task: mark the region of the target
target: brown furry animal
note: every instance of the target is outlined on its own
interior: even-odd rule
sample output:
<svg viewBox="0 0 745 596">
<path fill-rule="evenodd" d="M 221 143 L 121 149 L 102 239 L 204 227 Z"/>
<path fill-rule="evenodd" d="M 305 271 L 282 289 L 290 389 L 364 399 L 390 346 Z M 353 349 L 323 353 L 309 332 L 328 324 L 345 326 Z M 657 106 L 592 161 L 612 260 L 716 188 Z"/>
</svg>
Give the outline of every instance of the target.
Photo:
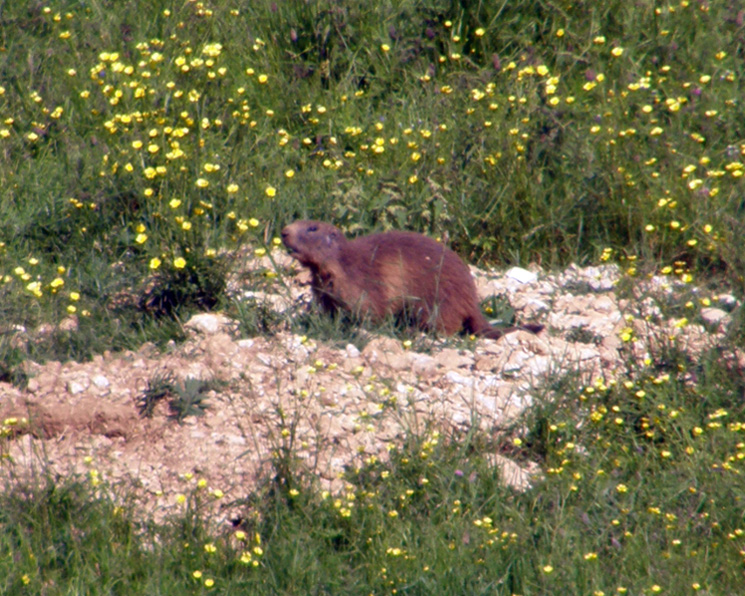
<svg viewBox="0 0 745 596">
<path fill-rule="evenodd" d="M 282 229 L 282 240 L 292 256 L 311 270 L 313 294 L 324 310 L 333 314 L 340 310 L 347 311 L 358 317 L 379 321 L 390 314 L 415 324 L 424 330 L 435 330 L 449 335 L 461 331 L 495 339 L 510 331 L 522 329 L 538 333 L 544 326 L 529 325 L 499 329 L 491 326 L 480 310 L 475 284 L 468 268 L 454 252 L 426 236 L 410 232 L 393 231 L 368 235 L 352 240 L 346 239 L 342 231 L 330 224 L 316 221 L 297 221 Z"/>
</svg>

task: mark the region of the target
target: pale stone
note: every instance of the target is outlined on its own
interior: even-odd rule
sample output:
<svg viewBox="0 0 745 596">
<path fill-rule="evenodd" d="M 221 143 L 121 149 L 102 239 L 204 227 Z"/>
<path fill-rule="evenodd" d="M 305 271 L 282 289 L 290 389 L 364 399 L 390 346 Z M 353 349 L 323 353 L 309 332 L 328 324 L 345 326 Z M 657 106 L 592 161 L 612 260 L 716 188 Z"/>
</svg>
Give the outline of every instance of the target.
<svg viewBox="0 0 745 596">
<path fill-rule="evenodd" d="M 72 332 L 78 330 L 78 318 L 73 315 L 62 320 L 59 324 L 59 330 L 64 331 Z"/>
<path fill-rule="evenodd" d="M 108 388 L 110 386 L 110 382 L 106 376 L 100 375 L 94 375 L 91 380 L 94 385 L 99 388 L 102 389 Z"/>
<path fill-rule="evenodd" d="M 707 307 L 701 309 L 700 315 L 704 322 L 710 325 L 716 325 L 722 323 L 728 316 L 726 312 L 720 309 L 716 308 Z"/>
<path fill-rule="evenodd" d="M 188 330 L 196 331 L 203 334 L 215 334 L 219 332 L 225 332 L 233 329 L 238 325 L 235 321 L 221 314 L 211 313 L 202 313 L 192 316 L 184 326 Z"/>
<path fill-rule="evenodd" d="M 85 391 L 88 385 L 76 380 L 72 380 L 67 382 L 67 389 L 70 394 L 75 395 L 79 394 Z"/>
<path fill-rule="evenodd" d="M 512 267 L 505 273 L 506 277 L 513 279 L 521 283 L 521 284 L 525 284 L 534 282 L 538 279 L 538 275 L 535 273 L 519 267 Z"/>
<path fill-rule="evenodd" d="M 731 294 L 721 294 L 716 298 L 719 304 L 731 311 L 740 303 L 735 296 Z"/>
<path fill-rule="evenodd" d="M 473 366 L 474 362 L 473 355 L 463 351 L 449 348 L 446 348 L 441 350 L 435 355 L 434 360 L 439 366 L 450 368 L 464 368 Z"/>
<path fill-rule="evenodd" d="M 412 370 L 413 370 L 416 375 L 422 376 L 429 378 L 436 372 L 437 366 L 436 360 L 430 355 L 413 352 L 408 355 L 408 360 Z"/>
<path fill-rule="evenodd" d="M 446 373 L 443 378 L 451 383 L 464 386 L 471 387 L 474 385 L 474 378 L 470 376 L 466 376 L 459 373 L 451 370 Z"/>
</svg>

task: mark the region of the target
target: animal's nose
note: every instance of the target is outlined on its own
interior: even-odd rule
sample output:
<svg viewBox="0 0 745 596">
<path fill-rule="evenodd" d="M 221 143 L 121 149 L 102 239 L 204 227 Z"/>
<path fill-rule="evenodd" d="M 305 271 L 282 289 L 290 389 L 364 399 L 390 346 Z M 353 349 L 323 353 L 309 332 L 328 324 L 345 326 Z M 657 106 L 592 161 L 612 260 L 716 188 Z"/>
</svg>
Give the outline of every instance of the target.
<svg viewBox="0 0 745 596">
<path fill-rule="evenodd" d="M 289 231 L 288 227 L 286 227 L 282 229 L 281 233 L 281 237 L 284 239 L 288 237 L 289 235 Z"/>
</svg>

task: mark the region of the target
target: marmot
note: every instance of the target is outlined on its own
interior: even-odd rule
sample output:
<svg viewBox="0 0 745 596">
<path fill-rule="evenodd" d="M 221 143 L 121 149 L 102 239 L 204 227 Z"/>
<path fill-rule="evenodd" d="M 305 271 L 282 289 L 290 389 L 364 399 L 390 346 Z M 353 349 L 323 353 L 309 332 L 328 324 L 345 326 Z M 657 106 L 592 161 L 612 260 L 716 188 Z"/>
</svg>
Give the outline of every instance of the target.
<svg viewBox="0 0 745 596">
<path fill-rule="evenodd" d="M 340 229 L 330 224 L 316 221 L 297 221 L 285 227 L 281 232 L 282 240 L 292 256 L 312 272 L 312 294 L 324 310 L 332 314 L 342 309 L 358 317 L 380 322 L 389 313 L 425 330 L 433 330 L 450 335 L 460 331 L 495 339 L 510 331 L 521 329 L 536 333 L 543 329 L 543 325 L 527 325 L 499 329 L 492 327 L 481 312 L 474 281 L 468 268 L 455 252 L 426 236 L 417 233 L 397 231 L 378 233 L 348 240 Z"/>
</svg>

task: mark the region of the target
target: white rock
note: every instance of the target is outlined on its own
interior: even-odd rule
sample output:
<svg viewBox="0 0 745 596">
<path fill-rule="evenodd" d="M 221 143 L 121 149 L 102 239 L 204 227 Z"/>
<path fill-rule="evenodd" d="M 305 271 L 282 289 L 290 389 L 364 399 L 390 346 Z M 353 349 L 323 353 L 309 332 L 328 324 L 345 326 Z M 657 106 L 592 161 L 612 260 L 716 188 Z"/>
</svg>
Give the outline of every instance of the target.
<svg viewBox="0 0 745 596">
<path fill-rule="evenodd" d="M 465 413 L 459 411 L 453 411 L 451 415 L 451 420 L 455 425 L 460 426 L 469 425 L 473 419 Z"/>
<path fill-rule="evenodd" d="M 726 308 L 731 310 L 735 308 L 738 304 L 738 300 L 731 294 L 720 294 L 717 299 L 720 304 Z"/>
<path fill-rule="evenodd" d="M 412 352 L 407 355 L 408 361 L 413 372 L 418 375 L 423 375 L 430 377 L 436 372 L 437 364 L 433 357 L 426 354 Z"/>
<path fill-rule="evenodd" d="M 504 274 L 509 278 L 513 279 L 521 283 L 530 283 L 534 282 L 538 279 L 538 275 L 525 269 L 517 267 L 513 267 Z"/>
<path fill-rule="evenodd" d="M 357 358 L 360 356 L 360 352 L 358 348 L 352 344 L 348 344 L 345 349 L 345 351 L 348 357 L 353 358 Z"/>
<path fill-rule="evenodd" d="M 434 357 L 434 361 L 442 367 L 456 368 L 469 367 L 473 365 L 473 355 L 470 353 L 450 348 L 446 348 L 439 351 Z"/>
<path fill-rule="evenodd" d="M 69 381 L 67 385 L 67 389 L 70 394 L 74 395 L 82 393 L 86 389 L 86 385 L 78 381 Z"/>
<path fill-rule="evenodd" d="M 95 375 L 91 380 L 94 385 L 99 388 L 102 389 L 108 388 L 110 385 L 110 383 L 106 376 L 100 375 Z"/>
<path fill-rule="evenodd" d="M 224 442 L 229 444 L 242 446 L 246 444 L 246 439 L 239 435 L 232 434 L 224 435 L 220 432 L 211 433 L 211 438 L 217 442 Z"/>
<path fill-rule="evenodd" d="M 551 358 L 547 356 L 542 356 L 536 355 L 527 363 L 528 369 L 533 377 L 538 377 L 543 375 L 549 371 L 553 362 Z"/>
<path fill-rule="evenodd" d="M 265 366 L 270 367 L 274 366 L 273 365 L 273 361 L 271 355 L 266 354 L 262 353 L 260 353 L 256 355 L 256 360 Z"/>
<path fill-rule="evenodd" d="M 77 331 L 78 327 L 78 321 L 77 317 L 73 315 L 62 320 L 59 324 L 59 329 L 62 331 Z"/>
<path fill-rule="evenodd" d="M 532 481 L 537 474 L 531 472 L 530 468 L 522 468 L 516 463 L 501 455 L 495 454 L 493 456 L 495 466 L 499 469 L 501 478 L 504 483 L 518 490 L 523 491 L 528 489 L 531 485 Z"/>
<path fill-rule="evenodd" d="M 549 304 L 542 300 L 531 298 L 525 301 L 525 306 L 533 312 L 546 312 L 551 310 Z"/>
<path fill-rule="evenodd" d="M 281 312 L 287 310 L 293 306 L 293 300 L 281 295 L 273 294 L 269 294 L 264 292 L 244 291 L 241 296 L 243 300 L 251 300 L 255 301 L 259 304 L 267 306 L 273 310 Z"/>
<path fill-rule="evenodd" d="M 212 335 L 221 332 L 228 332 L 236 326 L 235 321 L 221 314 L 209 313 L 201 313 L 191 317 L 191 319 L 185 324 L 185 328 L 205 334 Z"/>
<path fill-rule="evenodd" d="M 701 310 L 701 317 L 707 324 L 711 325 L 715 325 L 719 324 L 728 317 L 727 313 L 721 309 L 708 307 Z"/>
<path fill-rule="evenodd" d="M 454 384 L 466 386 L 473 386 L 474 382 L 474 378 L 469 376 L 465 376 L 451 370 L 446 373 L 443 377 L 446 380 Z"/>
</svg>

